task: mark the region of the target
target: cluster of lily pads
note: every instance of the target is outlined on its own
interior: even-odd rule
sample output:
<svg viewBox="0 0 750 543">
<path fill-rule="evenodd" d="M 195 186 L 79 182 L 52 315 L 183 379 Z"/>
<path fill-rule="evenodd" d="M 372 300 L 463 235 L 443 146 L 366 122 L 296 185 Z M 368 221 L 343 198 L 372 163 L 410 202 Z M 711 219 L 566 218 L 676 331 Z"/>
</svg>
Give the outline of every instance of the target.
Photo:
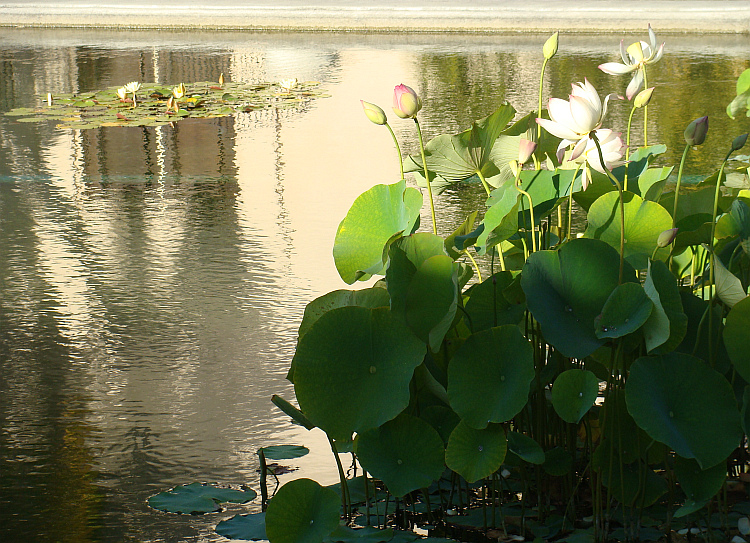
<svg viewBox="0 0 750 543">
<path fill-rule="evenodd" d="M 84 129 L 120 126 L 158 126 L 189 118 L 213 118 L 229 116 L 241 112 L 270 109 L 300 108 L 314 98 L 327 96 L 319 87 L 317 82 L 299 82 L 295 79 L 288 79 L 277 82 L 248 83 L 242 82 L 225 82 L 222 73 L 218 82 L 200 82 L 170 86 L 154 83 L 131 82 L 123 86 L 94 91 L 63 94 L 48 94 L 43 104 L 36 107 L 15 108 L 5 113 L 20 122 L 41 122 L 56 121 L 57 127 L 67 129 Z"/>
<path fill-rule="evenodd" d="M 424 144 L 418 118 L 423 100 L 406 84 L 394 88 L 393 112 L 414 124 L 421 154 L 404 157 L 383 108 L 362 101 L 367 119 L 390 130 L 401 166 L 398 182 L 375 185 L 357 198 L 337 229 L 333 250 L 336 269 L 347 284 L 378 278 L 367 288 L 333 291 L 308 303 L 300 326 L 297 348 L 288 373 L 299 406 L 274 396 L 273 403 L 302 427 L 325 431 L 339 469 L 339 493 L 307 478 L 286 483 L 270 498 L 263 522 L 270 543 L 416 540 L 421 534 L 464 541 L 666 541 L 678 536 L 741 543 L 750 532 L 747 497 L 750 418 L 750 168 L 729 163 L 746 142 L 747 133 L 728 139 L 727 153 L 697 186 L 682 186 L 682 171 L 688 153 L 699 151 L 710 126 L 706 115 L 686 124 L 684 153 L 678 167 L 659 163 L 666 147 L 632 131 L 633 116 L 644 115 L 658 88 L 648 87 L 647 67 L 663 56 L 650 26 L 648 40 L 621 47 L 622 62 L 600 65 L 609 74 L 632 74 L 623 99 L 615 92 L 603 100 L 588 81 L 573 84 L 568 100 L 552 97 L 544 110 L 540 85 L 538 109 L 522 116 L 508 103 L 459 134 L 438 136 Z M 435 213 L 434 194 L 460 183 L 486 192 L 486 204 L 453 225 Z M 750 108 L 750 69 L 737 81 L 737 97 L 727 109 L 731 117 Z M 623 106 L 631 108 L 625 135 L 605 126 L 607 107 Z M 542 74 L 558 50 L 557 32 L 543 46 Z M 349 452 L 361 476 L 348 478 L 340 454 Z M 424 192 L 429 204 L 428 229 L 421 229 Z M 574 207 L 587 217 L 580 229 L 572 220 Z M 728 169 L 741 181 L 727 185 Z M 412 172 L 416 187 L 405 179 Z"/>
</svg>

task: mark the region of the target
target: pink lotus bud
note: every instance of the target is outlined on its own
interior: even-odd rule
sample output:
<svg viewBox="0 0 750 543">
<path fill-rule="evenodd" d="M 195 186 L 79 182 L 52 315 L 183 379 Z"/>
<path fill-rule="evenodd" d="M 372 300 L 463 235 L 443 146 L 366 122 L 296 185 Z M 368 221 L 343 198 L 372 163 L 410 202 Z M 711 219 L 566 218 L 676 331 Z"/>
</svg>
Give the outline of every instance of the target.
<svg viewBox="0 0 750 543">
<path fill-rule="evenodd" d="M 678 232 L 678 228 L 674 228 L 663 231 L 658 237 L 657 240 L 657 244 L 659 248 L 664 248 L 671 244 L 674 240 Z"/>
<path fill-rule="evenodd" d="M 387 118 L 385 112 L 378 106 L 374 104 L 366 102 L 361 99 L 361 103 L 365 113 L 369 120 L 375 124 L 379 125 L 383 125 L 387 123 Z"/>
<path fill-rule="evenodd" d="M 733 141 L 732 146 L 732 151 L 737 151 L 741 149 L 745 144 L 748 138 L 748 134 L 746 133 L 736 137 Z"/>
<path fill-rule="evenodd" d="M 694 146 L 704 144 L 708 129 L 708 116 L 703 116 L 691 122 L 686 129 L 684 133 L 685 140 L 688 145 Z"/>
<path fill-rule="evenodd" d="M 400 84 L 394 88 L 393 110 L 399 117 L 404 119 L 409 118 L 415 118 L 417 114 L 422 108 L 422 101 L 413 89 L 403 84 Z"/>
<path fill-rule="evenodd" d="M 535 150 L 537 146 L 537 143 L 526 139 L 520 138 L 519 157 L 518 162 L 522 165 L 526 163 L 532 155 Z"/>
</svg>

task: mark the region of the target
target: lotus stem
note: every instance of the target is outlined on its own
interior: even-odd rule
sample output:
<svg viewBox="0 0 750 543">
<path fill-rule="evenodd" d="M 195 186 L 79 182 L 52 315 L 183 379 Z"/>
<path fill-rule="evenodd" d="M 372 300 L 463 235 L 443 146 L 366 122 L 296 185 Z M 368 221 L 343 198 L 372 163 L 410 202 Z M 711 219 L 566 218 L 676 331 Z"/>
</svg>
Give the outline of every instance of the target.
<svg viewBox="0 0 750 543">
<path fill-rule="evenodd" d="M 347 519 L 351 518 L 351 512 L 348 486 L 345 473 L 344 472 L 335 442 L 331 437 L 327 435 L 337 466 L 340 479 L 341 488 L 342 508 Z"/>
<path fill-rule="evenodd" d="M 535 231 L 535 225 L 533 205 L 532 199 L 528 192 L 527 192 L 521 188 L 520 178 L 521 170 L 521 166 L 519 165 L 516 175 L 515 182 L 516 187 L 519 192 L 526 197 L 529 203 L 530 219 L 531 224 L 530 228 L 532 239 L 532 252 L 537 252 L 536 236 Z M 528 258 L 528 255 L 525 256 Z"/>
<path fill-rule="evenodd" d="M 482 282 L 482 277 L 481 272 L 477 263 L 468 250 L 469 249 L 464 249 L 464 251 L 463 251 L 470 260 L 472 263 L 477 273 L 477 276 L 480 283 Z"/>
<path fill-rule="evenodd" d="M 491 190 L 489 185 L 484 176 L 481 172 L 480 170 L 476 170 L 475 174 L 476 173 L 482 183 L 483 186 L 488 196 L 491 194 Z"/>
<path fill-rule="evenodd" d="M 390 125 L 386 121 L 385 125 L 388 129 L 391 135 L 395 145 L 399 161 L 401 179 L 404 180 L 404 172 L 403 159 L 398 141 L 396 136 Z M 429 179 L 428 182 L 429 185 Z"/>
<path fill-rule="evenodd" d="M 580 163 L 577 167 L 573 177 L 571 183 L 569 191 L 568 204 L 567 230 L 567 239 L 570 240 L 572 232 L 572 206 L 573 202 L 572 197 L 573 191 L 573 187 L 579 171 L 580 171 L 584 164 Z"/>
<path fill-rule="evenodd" d="M 262 511 L 266 511 L 268 499 L 267 480 L 267 466 L 263 449 L 262 447 L 258 452 L 259 459 L 260 477 L 260 482 L 259 482 L 261 493 L 261 507 Z"/>
<path fill-rule="evenodd" d="M 629 117 L 627 127 L 626 143 L 625 160 L 625 173 L 623 185 L 624 190 L 627 191 L 628 181 L 628 164 L 629 154 L 631 135 L 631 129 L 633 117 L 636 110 L 637 109 L 635 105 L 633 105 Z"/>
<path fill-rule="evenodd" d="M 674 198 L 672 220 L 672 228 L 676 228 L 676 217 L 678 206 L 679 191 L 680 189 L 683 169 L 686 159 L 688 151 L 691 145 L 687 144 L 683 152 L 678 171 L 677 183 L 676 184 Z"/>
<path fill-rule="evenodd" d="M 436 217 L 435 213 L 434 202 L 428 170 L 426 162 L 426 158 L 423 141 L 422 131 L 417 117 L 415 115 L 414 120 L 417 130 L 419 140 L 420 150 L 428 192 L 430 201 L 431 215 L 432 220 L 433 234 L 437 235 Z"/>
<path fill-rule="evenodd" d="M 542 109 L 543 87 L 544 76 L 546 68 L 549 58 L 545 58 L 542 67 L 540 77 L 538 97 L 538 117 L 542 118 Z M 535 155 L 531 155 L 534 161 L 535 169 L 541 169 L 541 165 L 539 161 Z M 537 124 L 537 143 L 539 143 L 541 139 L 541 131 L 542 129 L 541 125 Z"/>
</svg>

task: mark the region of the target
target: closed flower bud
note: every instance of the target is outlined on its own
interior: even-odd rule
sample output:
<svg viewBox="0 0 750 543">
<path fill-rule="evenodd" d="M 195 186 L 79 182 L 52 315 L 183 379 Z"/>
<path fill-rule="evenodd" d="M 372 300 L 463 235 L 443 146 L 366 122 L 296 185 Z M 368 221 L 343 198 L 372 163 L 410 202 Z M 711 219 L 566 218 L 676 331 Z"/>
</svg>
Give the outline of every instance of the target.
<svg viewBox="0 0 750 543">
<path fill-rule="evenodd" d="M 663 231 L 658 237 L 657 242 L 658 247 L 661 248 L 667 247 L 669 245 L 673 242 L 678 232 L 678 228 L 674 228 Z"/>
<path fill-rule="evenodd" d="M 361 99 L 361 103 L 365 113 L 369 120 L 375 124 L 379 125 L 383 125 L 387 123 L 387 118 L 385 112 L 378 106 L 374 104 L 366 102 Z"/>
<path fill-rule="evenodd" d="M 650 87 L 652 88 L 645 89 L 638 93 L 634 99 L 634 103 L 635 107 L 640 108 L 648 105 L 652 97 L 653 93 L 655 87 Z"/>
<path fill-rule="evenodd" d="M 555 32 L 550 38 L 548 38 L 543 47 L 543 52 L 544 58 L 548 60 L 552 58 L 556 54 L 558 50 L 559 38 L 559 32 Z"/>
<path fill-rule="evenodd" d="M 741 149 L 745 144 L 747 140 L 748 136 L 748 134 L 746 133 L 736 137 L 733 141 L 732 146 L 732 151 L 737 151 Z"/>
<path fill-rule="evenodd" d="M 393 110 L 399 117 L 404 119 L 409 118 L 416 118 L 417 113 L 422 109 L 422 101 L 413 89 L 403 84 L 400 84 L 394 88 Z"/>
<path fill-rule="evenodd" d="M 684 135 L 685 140 L 688 145 L 695 146 L 703 144 L 705 140 L 708 129 L 708 116 L 703 116 L 691 122 L 685 130 Z"/>
<path fill-rule="evenodd" d="M 538 145 L 534 142 L 526 139 L 521 138 L 519 148 L 519 157 L 518 162 L 522 165 L 526 163 L 532 155 Z"/>
</svg>

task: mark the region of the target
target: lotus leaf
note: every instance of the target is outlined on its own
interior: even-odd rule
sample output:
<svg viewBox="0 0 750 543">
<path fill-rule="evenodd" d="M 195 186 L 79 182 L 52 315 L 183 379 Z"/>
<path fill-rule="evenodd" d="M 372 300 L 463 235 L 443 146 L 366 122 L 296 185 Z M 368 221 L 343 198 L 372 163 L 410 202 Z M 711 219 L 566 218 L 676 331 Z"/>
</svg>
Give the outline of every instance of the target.
<svg viewBox="0 0 750 543">
<path fill-rule="evenodd" d="M 559 416 L 565 421 L 569 423 L 577 424 L 594 404 L 599 392 L 599 379 L 589 370 L 571 369 L 560 374 L 555 381 L 551 392 L 552 405 Z"/>
<path fill-rule="evenodd" d="M 266 459 L 277 460 L 295 459 L 306 455 L 309 453 L 309 449 L 305 447 L 296 445 L 279 445 L 275 446 L 269 446 L 261 448 Z"/>
<path fill-rule="evenodd" d="M 687 329 L 688 319 L 683 311 L 682 304 L 676 280 L 665 264 L 660 261 L 649 261 L 647 275 L 643 285 L 644 290 L 653 304 L 653 310 L 643 327 L 643 331 L 647 352 L 655 354 L 661 354 L 670 352 L 678 346 L 685 336 Z"/>
<path fill-rule="evenodd" d="M 439 479 L 445 467 L 445 453 L 442 439 L 436 430 L 425 421 L 407 414 L 403 414 L 379 427 L 360 433 L 356 441 L 356 452 L 363 469 L 381 480 L 395 497 L 401 497 L 414 490 L 428 487 L 434 481 Z"/>
<path fill-rule="evenodd" d="M 451 433 L 445 455 L 445 460 L 448 467 L 463 477 L 467 482 L 472 483 L 489 476 L 500 468 L 507 452 L 507 440 L 503 428 L 498 424 L 492 424 L 481 430 L 474 429 L 462 420 Z"/>
<path fill-rule="evenodd" d="M 722 487 L 726 478 L 727 469 L 725 464 L 720 463 L 703 471 L 695 460 L 682 458 L 678 456 L 675 460 L 674 471 L 681 488 L 686 497 L 686 502 L 673 514 L 677 518 L 685 516 L 702 508 L 717 494 Z"/>
<path fill-rule="evenodd" d="M 545 460 L 545 453 L 539 444 L 531 438 L 518 432 L 511 431 L 507 433 L 508 445 L 508 452 L 514 454 L 523 460 L 532 464 L 543 464 Z"/>
<path fill-rule="evenodd" d="M 322 543 L 325 539 L 339 524 L 340 499 L 333 490 L 322 487 L 315 481 L 303 478 L 291 481 L 283 485 L 269 503 L 266 513 L 266 531 L 270 543 Z"/>
<path fill-rule="evenodd" d="M 349 439 L 354 432 L 360 432 L 377 427 L 399 414 L 409 403 L 409 384 L 415 368 L 421 364 L 426 350 L 425 344 L 407 330 L 388 308 L 372 309 L 354 306 L 346 306 L 324 313 L 300 340 L 295 357 L 295 391 L 301 409 L 310 420 L 335 439 Z"/>
<path fill-rule="evenodd" d="M 723 337 L 727 352 L 734 367 L 739 374 L 746 382 L 750 382 L 750 298 L 745 298 L 734 305 L 727 316 L 725 326 L 723 332 Z"/>
<path fill-rule="evenodd" d="M 262 540 L 267 540 L 265 525 L 265 512 L 253 514 L 236 515 L 226 520 L 219 522 L 215 529 L 216 533 L 229 539 L 237 539 L 257 541 Z"/>
<path fill-rule="evenodd" d="M 703 470 L 712 467 L 726 459 L 738 445 L 742 435 L 740 416 L 732 388 L 726 379 L 699 359 L 682 353 L 672 353 L 667 355 L 642 357 L 634 362 L 625 389 L 627 407 L 635 422 L 655 440 L 666 444 L 684 458 L 695 458 Z"/>
<path fill-rule="evenodd" d="M 618 338 L 638 330 L 647 320 L 653 310 L 653 304 L 639 283 L 626 283 L 617 286 L 606 301 L 601 314 L 596 320 L 596 337 L 601 338 Z"/>
<path fill-rule="evenodd" d="M 514 282 L 511 272 L 499 272 L 485 280 L 471 289 L 469 300 L 465 304 L 465 318 L 467 325 L 472 332 L 476 332 L 505 324 L 517 324 L 523 316 L 525 305 L 521 303 L 510 303 L 502 292 Z"/>
<path fill-rule="evenodd" d="M 227 502 L 238 503 L 245 503 L 255 498 L 257 494 L 251 489 L 236 490 L 196 482 L 191 484 L 178 486 L 171 490 L 159 493 L 149 498 L 148 502 L 151 507 L 166 512 L 182 514 L 199 514 L 221 510 L 219 504 Z"/>
</svg>

